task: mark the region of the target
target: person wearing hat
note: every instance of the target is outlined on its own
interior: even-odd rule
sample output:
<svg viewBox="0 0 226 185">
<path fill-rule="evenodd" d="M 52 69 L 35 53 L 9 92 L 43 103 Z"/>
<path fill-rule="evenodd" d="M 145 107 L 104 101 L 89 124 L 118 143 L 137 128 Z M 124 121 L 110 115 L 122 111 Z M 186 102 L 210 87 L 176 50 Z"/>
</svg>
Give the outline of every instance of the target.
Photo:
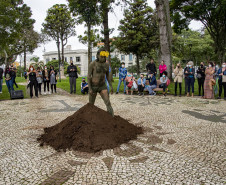
<svg viewBox="0 0 226 185">
<path fill-rule="evenodd" d="M 88 95 L 89 87 L 88 89 L 88 84 L 85 80 L 85 78 L 82 78 L 81 87 L 81 93 L 83 94 L 87 93 Z"/>
</svg>

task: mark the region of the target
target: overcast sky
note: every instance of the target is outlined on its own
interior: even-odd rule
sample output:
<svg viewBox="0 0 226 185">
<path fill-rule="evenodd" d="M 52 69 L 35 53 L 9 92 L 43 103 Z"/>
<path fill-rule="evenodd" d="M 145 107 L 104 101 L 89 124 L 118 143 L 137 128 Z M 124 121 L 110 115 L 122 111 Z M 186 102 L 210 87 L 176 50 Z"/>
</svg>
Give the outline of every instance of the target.
<svg viewBox="0 0 226 185">
<path fill-rule="evenodd" d="M 51 7 L 56 4 L 67 4 L 67 0 L 24 0 L 24 4 L 25 2 L 30 8 L 31 6 L 32 14 L 32 18 L 36 20 L 35 24 L 34 26 L 36 31 L 40 32 L 42 27 L 42 23 L 43 23 L 47 13 L 47 10 Z M 118 29 L 120 19 L 124 18 L 123 17 L 123 9 L 120 7 L 115 7 L 114 9 L 114 13 L 110 13 L 109 18 L 109 27 L 115 29 L 115 30 L 110 37 L 119 35 L 118 34 L 117 27 Z M 72 49 L 86 49 L 87 47 L 79 42 L 77 38 L 78 35 L 83 35 L 86 28 L 82 25 L 78 25 L 77 27 L 76 25 L 76 30 L 77 36 L 69 38 L 68 45 L 72 45 Z M 41 60 L 44 57 L 42 57 L 44 49 L 45 47 L 45 51 L 56 51 L 57 49 L 55 41 L 51 41 L 51 42 L 41 46 L 35 50 L 33 54 L 39 56 Z M 200 29 L 203 25 L 199 22 L 192 21 L 191 25 L 190 26 L 191 29 L 196 30 Z M 147 0 L 149 5 L 153 8 L 155 8 L 154 0 Z"/>
</svg>

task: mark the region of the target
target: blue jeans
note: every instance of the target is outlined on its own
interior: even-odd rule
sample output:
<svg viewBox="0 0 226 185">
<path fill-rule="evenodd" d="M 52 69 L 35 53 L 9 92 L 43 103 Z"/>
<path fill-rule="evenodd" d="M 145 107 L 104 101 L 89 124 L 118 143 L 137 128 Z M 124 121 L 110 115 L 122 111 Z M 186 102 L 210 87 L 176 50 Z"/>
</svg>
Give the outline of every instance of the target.
<svg viewBox="0 0 226 185">
<path fill-rule="evenodd" d="M 2 92 L 2 89 L 3 79 L 0 79 L 0 92 Z"/>
<path fill-rule="evenodd" d="M 13 80 L 12 79 L 7 81 L 6 79 L 6 83 L 9 93 L 12 91 L 14 91 L 13 84 Z"/>
<path fill-rule="evenodd" d="M 110 91 L 109 84 L 107 78 L 105 78 L 105 82 L 107 86 L 108 94 Z"/>
<path fill-rule="evenodd" d="M 158 86 L 154 85 L 151 85 L 147 87 L 148 90 L 150 95 L 154 93 L 153 89 L 154 89 Z"/>
<path fill-rule="evenodd" d="M 188 87 L 188 93 L 190 93 L 190 89 L 192 86 L 192 93 L 194 93 L 194 86 L 195 78 L 189 78 L 187 79 Z"/>
<path fill-rule="evenodd" d="M 120 78 L 119 80 L 118 87 L 117 88 L 117 92 L 119 92 L 119 90 L 122 80 Z M 124 79 L 123 81 L 124 85 L 124 92 L 126 92 L 126 80 Z"/>
</svg>

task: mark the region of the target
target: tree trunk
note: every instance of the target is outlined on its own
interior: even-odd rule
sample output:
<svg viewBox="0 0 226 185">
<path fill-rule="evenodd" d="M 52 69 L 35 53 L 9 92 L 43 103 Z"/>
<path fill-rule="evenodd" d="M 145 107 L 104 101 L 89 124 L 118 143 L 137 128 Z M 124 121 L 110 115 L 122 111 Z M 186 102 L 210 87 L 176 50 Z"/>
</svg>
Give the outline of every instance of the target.
<svg viewBox="0 0 226 185">
<path fill-rule="evenodd" d="M 87 27 L 88 31 L 87 29 L 88 33 L 88 63 L 89 65 L 92 61 L 91 47 L 91 24 L 88 24 L 88 29 Z"/>
<path fill-rule="evenodd" d="M 26 47 L 24 50 L 24 70 L 26 70 Z"/>
<path fill-rule="evenodd" d="M 160 61 L 163 60 L 164 60 L 166 65 L 167 65 L 168 76 L 171 80 L 172 78 L 172 62 L 171 51 L 172 33 L 170 17 L 169 5 L 169 1 L 167 0 L 155 0 L 156 7 L 159 24 L 160 40 L 160 47 L 161 57 Z"/>
<path fill-rule="evenodd" d="M 109 64 L 111 67 L 111 62 L 110 49 L 110 45 L 109 32 L 108 17 L 109 10 L 108 6 L 107 2 L 105 6 L 107 6 L 103 8 L 103 19 L 104 35 L 104 41 L 106 42 L 104 42 L 106 50 L 109 52 L 109 58 L 108 62 L 109 60 Z"/>
<path fill-rule="evenodd" d="M 61 63 L 60 50 L 60 44 L 59 39 L 58 37 L 57 42 L 58 56 L 59 72 L 59 80 L 61 83 L 61 75 L 60 71 L 61 67 Z"/>
<path fill-rule="evenodd" d="M 139 78 L 140 72 L 140 70 L 139 57 L 137 53 L 136 58 L 137 70 L 137 74 Z"/>
</svg>

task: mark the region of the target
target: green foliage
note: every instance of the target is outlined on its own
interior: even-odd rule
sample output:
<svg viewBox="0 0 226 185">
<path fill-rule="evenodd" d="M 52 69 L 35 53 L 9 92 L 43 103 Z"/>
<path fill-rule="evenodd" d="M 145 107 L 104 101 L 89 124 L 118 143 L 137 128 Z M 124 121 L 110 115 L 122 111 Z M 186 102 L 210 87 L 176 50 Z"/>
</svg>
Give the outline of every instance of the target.
<svg viewBox="0 0 226 185">
<path fill-rule="evenodd" d="M 215 52 L 218 56 L 218 60 L 219 62 L 223 62 L 225 58 L 226 38 L 226 1 L 224 0 L 170 0 L 170 7 L 174 25 L 173 27 L 175 31 L 175 32 L 179 33 L 185 28 L 187 29 L 189 24 L 191 20 L 194 20 L 201 21 L 211 36 L 214 41 Z"/>
<path fill-rule="evenodd" d="M 158 28 L 156 16 L 152 8 L 148 6 L 146 0 L 133 0 L 129 5 L 128 9 L 125 10 L 124 15 L 124 19 L 120 21 L 119 32 L 120 30 L 119 36 L 115 40 L 114 44 L 118 50 L 126 54 L 132 54 L 136 55 L 137 59 L 137 73 L 139 74 L 140 71 L 139 66 L 139 60 L 145 56 L 149 55 L 151 50 L 157 48 L 159 45 L 159 41 Z"/>
<path fill-rule="evenodd" d="M 116 56 L 115 56 L 111 58 L 111 62 L 112 74 L 115 74 L 116 76 L 116 73 L 121 65 L 120 59 Z"/>
<path fill-rule="evenodd" d="M 44 62 L 43 61 L 39 61 L 39 57 L 32 57 L 34 58 L 30 58 L 32 59 L 30 60 L 34 62 L 30 64 L 33 65 L 34 68 L 37 69 L 37 67 L 40 67 L 42 70 L 44 66 Z"/>
<path fill-rule="evenodd" d="M 49 69 L 52 65 L 56 71 L 59 71 L 59 64 L 58 60 L 53 60 L 49 61 L 46 65 L 48 68 Z M 64 74 L 67 74 L 67 68 L 69 65 L 69 64 L 65 62 L 64 65 Z M 79 75 L 81 71 L 81 70 L 76 64 L 77 67 L 78 73 Z"/>
<path fill-rule="evenodd" d="M 23 41 L 24 37 L 25 39 L 26 31 L 24 30 L 33 30 L 33 25 L 35 21 L 35 20 L 31 18 L 32 13 L 29 7 L 25 4 L 24 4 L 22 0 L 15 0 L 13 1 L 9 0 L 5 0 L 0 2 L 0 10 L 1 14 L 0 19 L 0 64 L 4 63 L 5 61 L 10 62 L 11 62 L 16 59 L 17 55 L 23 52 L 26 46 Z"/>
<path fill-rule="evenodd" d="M 214 47 L 213 49 L 214 42 L 209 34 L 206 30 L 202 32 L 189 30 L 182 30 L 180 34 L 173 33 L 173 46 L 172 50 L 173 60 L 174 65 L 180 61 L 184 61 L 185 62 L 189 60 L 195 61 L 193 62 L 198 65 L 202 62 L 208 61 L 216 59 L 216 55 L 214 53 Z"/>
</svg>

